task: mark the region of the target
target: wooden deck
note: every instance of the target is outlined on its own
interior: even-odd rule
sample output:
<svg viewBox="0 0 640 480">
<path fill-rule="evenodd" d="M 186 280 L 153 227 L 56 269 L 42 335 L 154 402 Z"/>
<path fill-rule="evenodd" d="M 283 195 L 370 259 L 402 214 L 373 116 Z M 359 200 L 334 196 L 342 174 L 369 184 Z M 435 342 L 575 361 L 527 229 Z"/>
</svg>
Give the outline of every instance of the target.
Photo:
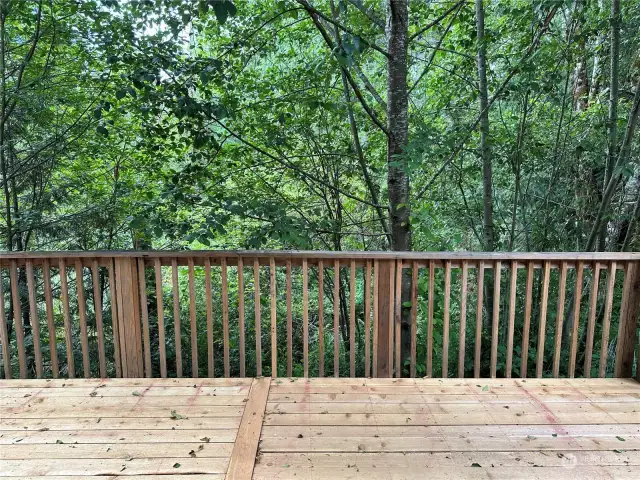
<svg viewBox="0 0 640 480">
<path fill-rule="evenodd" d="M 0 380 L 0 477 L 79 479 L 91 477 L 188 480 L 195 478 L 314 479 L 340 478 L 385 479 L 465 478 L 556 478 L 568 474 L 571 480 L 586 478 L 640 478 L 640 384 L 633 380 L 607 379 L 524 380 L 448 379 L 279 379 L 218 379 Z"/>
</svg>

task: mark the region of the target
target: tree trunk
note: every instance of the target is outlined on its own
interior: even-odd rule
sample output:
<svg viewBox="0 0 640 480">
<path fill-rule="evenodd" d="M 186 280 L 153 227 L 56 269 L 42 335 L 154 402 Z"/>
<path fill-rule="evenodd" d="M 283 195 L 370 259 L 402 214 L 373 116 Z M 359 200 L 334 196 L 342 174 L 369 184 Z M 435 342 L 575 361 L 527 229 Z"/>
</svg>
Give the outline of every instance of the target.
<svg viewBox="0 0 640 480">
<path fill-rule="evenodd" d="M 480 109 L 480 148 L 483 167 L 483 231 L 484 249 L 487 251 L 494 251 L 494 246 L 493 204 L 492 195 L 492 166 L 489 143 L 489 125 L 488 92 L 486 70 L 486 49 L 484 35 L 484 13 L 483 0 L 476 0 L 475 4 L 476 8 L 477 40 L 477 56 L 479 87 Z"/>
<path fill-rule="evenodd" d="M 617 155 L 617 122 L 618 118 L 617 109 L 619 94 L 619 57 L 620 35 L 620 4 L 619 0 L 612 0 L 610 22 L 611 26 L 610 35 L 610 81 L 609 104 L 607 124 L 608 130 L 608 148 L 607 157 L 603 187 L 603 192 L 606 190 L 611 179 Z M 607 222 L 602 222 L 600 228 L 598 246 L 598 250 L 603 251 L 606 246 Z"/>
<path fill-rule="evenodd" d="M 412 247 L 412 240 L 410 220 L 408 164 L 404 151 L 408 138 L 408 87 L 407 82 L 408 16 L 408 0 L 387 0 L 386 32 L 388 41 L 387 110 L 388 149 L 387 153 L 388 173 L 388 189 L 390 217 L 391 249 L 395 251 L 410 251 Z M 410 356 L 410 310 L 403 307 L 401 325 L 401 363 Z M 411 278 L 409 272 L 403 278 L 401 303 L 410 302 Z"/>
</svg>

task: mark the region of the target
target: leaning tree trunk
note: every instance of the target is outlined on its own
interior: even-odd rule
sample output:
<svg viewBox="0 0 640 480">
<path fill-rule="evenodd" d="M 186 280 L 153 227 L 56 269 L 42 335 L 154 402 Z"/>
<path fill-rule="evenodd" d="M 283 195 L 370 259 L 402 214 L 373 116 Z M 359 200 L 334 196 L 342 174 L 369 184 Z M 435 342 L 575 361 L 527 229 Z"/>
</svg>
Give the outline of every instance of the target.
<svg viewBox="0 0 640 480">
<path fill-rule="evenodd" d="M 404 151 L 408 138 L 408 95 L 407 74 L 408 26 L 408 0 L 387 0 L 386 32 L 388 41 L 387 108 L 388 149 L 387 153 L 388 171 L 388 189 L 390 216 L 391 249 L 395 251 L 410 251 L 412 247 L 409 200 L 409 180 L 407 172 L 408 163 Z M 403 307 L 401 325 L 401 356 L 402 364 L 410 355 L 410 310 Z M 411 279 L 408 271 L 403 278 L 401 302 L 404 306 L 410 300 Z"/>
</svg>

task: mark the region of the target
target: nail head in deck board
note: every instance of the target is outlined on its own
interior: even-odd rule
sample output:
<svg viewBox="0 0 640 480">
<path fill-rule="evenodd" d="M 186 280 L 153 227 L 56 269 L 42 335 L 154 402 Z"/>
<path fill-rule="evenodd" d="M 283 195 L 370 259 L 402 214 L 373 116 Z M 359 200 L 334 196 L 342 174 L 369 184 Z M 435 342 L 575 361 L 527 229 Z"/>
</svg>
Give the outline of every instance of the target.
<svg viewBox="0 0 640 480">
<path fill-rule="evenodd" d="M 229 463 L 226 480 L 250 480 L 252 475 L 260 438 L 271 381 L 271 378 L 257 378 L 253 380 L 249 395 L 249 399 L 246 404 Z"/>
</svg>

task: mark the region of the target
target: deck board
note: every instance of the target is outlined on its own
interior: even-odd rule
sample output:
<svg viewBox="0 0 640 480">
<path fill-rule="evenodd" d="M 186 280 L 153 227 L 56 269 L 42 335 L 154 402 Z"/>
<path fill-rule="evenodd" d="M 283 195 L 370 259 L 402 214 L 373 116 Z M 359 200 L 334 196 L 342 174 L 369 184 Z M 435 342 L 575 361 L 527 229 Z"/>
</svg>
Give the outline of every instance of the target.
<svg viewBox="0 0 640 480">
<path fill-rule="evenodd" d="M 640 383 L 633 380 L 605 379 L 352 379 L 338 378 L 290 379 L 146 379 L 0 380 L 0 478 L 81 480 L 103 476 L 110 478 L 187 480 L 195 478 L 314 479 L 340 478 L 387 479 L 464 478 L 556 478 L 570 473 L 572 480 L 586 478 L 637 478 L 640 470 Z"/>
</svg>

